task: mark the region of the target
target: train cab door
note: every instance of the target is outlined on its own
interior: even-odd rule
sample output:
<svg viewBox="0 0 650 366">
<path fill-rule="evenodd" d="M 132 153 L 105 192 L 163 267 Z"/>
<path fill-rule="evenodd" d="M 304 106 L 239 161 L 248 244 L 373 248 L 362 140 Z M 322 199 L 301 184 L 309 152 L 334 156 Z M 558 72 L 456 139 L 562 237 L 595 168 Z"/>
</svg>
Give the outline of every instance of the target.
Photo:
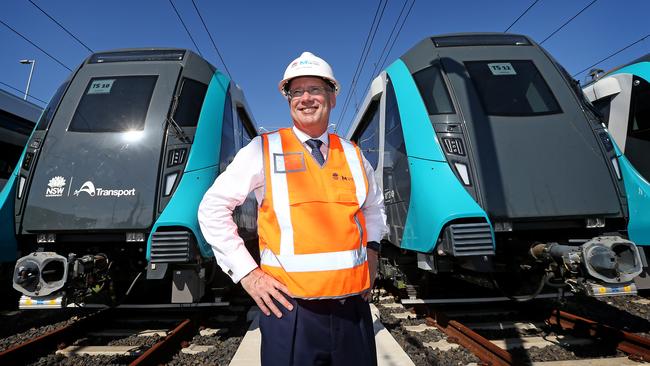
<svg viewBox="0 0 650 366">
<path fill-rule="evenodd" d="M 650 83 L 643 78 L 634 75 L 632 83 L 627 134 L 627 139 L 625 145 L 625 155 L 644 178 L 650 182 Z"/>
<path fill-rule="evenodd" d="M 617 73 L 601 79 L 583 89 L 585 95 L 600 112 L 611 136 L 621 150 L 639 172 L 646 180 L 650 180 L 650 159 L 646 158 L 650 155 L 650 83 L 644 78 L 628 73 Z"/>
<path fill-rule="evenodd" d="M 529 44 L 470 47 L 437 47 L 443 71 L 446 75 L 469 137 L 470 151 L 477 175 L 484 208 L 493 219 L 519 219 L 564 217 L 578 215 L 603 215 L 620 213 L 621 207 L 610 170 L 601 152 L 595 135 L 569 86 L 550 59 L 536 47 Z"/>
<path fill-rule="evenodd" d="M 32 170 L 32 177 L 22 220 L 22 232 L 95 230 L 146 229 L 151 227 L 154 216 L 158 175 L 168 112 L 181 68 L 181 63 L 106 62 L 94 64 L 90 62 L 82 67 L 71 81 L 48 127 L 47 135 L 42 144 L 38 160 Z"/>
</svg>

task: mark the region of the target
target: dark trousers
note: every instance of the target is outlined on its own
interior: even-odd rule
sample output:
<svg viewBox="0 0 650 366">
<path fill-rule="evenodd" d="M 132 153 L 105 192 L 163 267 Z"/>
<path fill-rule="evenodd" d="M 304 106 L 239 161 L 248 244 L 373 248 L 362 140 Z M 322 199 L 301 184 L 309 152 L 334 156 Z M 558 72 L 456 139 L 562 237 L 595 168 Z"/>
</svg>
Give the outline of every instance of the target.
<svg viewBox="0 0 650 366">
<path fill-rule="evenodd" d="M 369 305 L 359 296 L 353 296 L 342 300 L 336 299 L 314 300 L 288 299 L 295 306 L 291 312 L 276 302 L 276 306 L 284 312 L 282 318 L 278 319 L 272 313 L 270 316 L 260 315 L 260 329 L 262 337 L 261 354 L 262 365 L 267 366 L 353 365 L 358 366 L 373 366 L 377 365 L 375 339 Z"/>
</svg>

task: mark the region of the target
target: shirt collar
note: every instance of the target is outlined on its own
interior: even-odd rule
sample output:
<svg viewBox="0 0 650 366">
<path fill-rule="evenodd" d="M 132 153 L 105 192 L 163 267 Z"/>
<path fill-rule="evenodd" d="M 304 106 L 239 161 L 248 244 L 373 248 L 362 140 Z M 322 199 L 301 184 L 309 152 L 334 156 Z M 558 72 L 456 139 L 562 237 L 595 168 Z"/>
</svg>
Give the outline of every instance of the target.
<svg viewBox="0 0 650 366">
<path fill-rule="evenodd" d="M 303 144 L 308 140 L 313 138 L 300 130 L 295 126 L 292 127 L 294 133 Z M 325 131 L 322 135 L 316 138 L 317 139 L 321 141 L 322 141 L 324 146 L 328 146 L 329 142 L 329 136 L 327 131 Z"/>
</svg>

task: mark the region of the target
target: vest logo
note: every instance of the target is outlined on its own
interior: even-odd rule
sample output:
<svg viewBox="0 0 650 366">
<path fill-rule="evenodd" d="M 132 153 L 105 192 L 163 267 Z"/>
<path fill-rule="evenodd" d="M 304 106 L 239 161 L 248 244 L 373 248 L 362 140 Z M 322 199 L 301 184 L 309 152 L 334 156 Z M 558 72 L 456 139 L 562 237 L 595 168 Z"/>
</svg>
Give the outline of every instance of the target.
<svg viewBox="0 0 650 366">
<path fill-rule="evenodd" d="M 82 193 L 86 193 L 88 196 L 93 197 L 97 196 L 100 197 L 111 197 L 136 196 L 136 188 L 126 189 L 108 189 L 96 187 L 92 181 L 85 181 L 79 189 L 74 191 L 74 195 L 78 196 Z"/>
<path fill-rule="evenodd" d="M 62 197 L 65 189 L 66 182 L 65 178 L 61 176 L 55 176 L 49 180 L 45 195 L 47 197 Z"/>
<path fill-rule="evenodd" d="M 337 174 L 339 173 L 334 172 L 333 174 L 332 172 L 332 179 L 335 180 L 348 181 L 352 181 L 353 179 L 353 178 L 342 175 Z"/>
<path fill-rule="evenodd" d="M 340 180 L 344 182 L 352 181 L 352 177 L 346 177 L 346 176 L 342 174 L 340 175 L 337 173 L 332 173 L 332 179 L 336 180 Z"/>
<path fill-rule="evenodd" d="M 93 182 L 89 181 L 87 181 L 77 190 L 75 190 L 74 195 L 78 197 L 81 192 L 84 192 L 91 196 L 95 196 L 96 194 L 95 188 Z"/>
</svg>

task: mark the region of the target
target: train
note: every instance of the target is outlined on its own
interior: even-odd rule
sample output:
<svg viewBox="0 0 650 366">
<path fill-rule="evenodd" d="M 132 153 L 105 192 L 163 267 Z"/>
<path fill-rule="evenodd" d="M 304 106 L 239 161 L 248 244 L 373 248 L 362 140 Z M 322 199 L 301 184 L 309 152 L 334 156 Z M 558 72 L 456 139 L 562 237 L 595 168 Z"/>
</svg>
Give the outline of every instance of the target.
<svg viewBox="0 0 650 366">
<path fill-rule="evenodd" d="M 257 134 L 256 125 L 241 88 L 202 57 L 187 49 L 161 48 L 139 48 L 98 52 L 88 56 L 57 90 L 36 125 L 10 183 L 3 192 L 2 214 L 11 216 L 10 222 L 2 222 L 2 231 L 11 233 L 4 243 L 20 253 L 13 272 L 13 288 L 20 293 L 19 308 L 24 309 L 58 308 L 96 304 L 112 305 L 128 303 L 190 304 L 216 299 L 210 290 L 220 273 L 210 246 L 200 232 L 197 216 L 199 202 L 216 177 L 232 160 L 236 152 Z M 256 206 L 252 200 L 234 212 L 241 236 L 250 241 L 256 237 Z"/>
<path fill-rule="evenodd" d="M 0 149 L 3 153 L 0 156 L 0 191 L 9 179 L 20 156 L 27 140 L 33 129 L 37 120 L 42 112 L 42 108 L 37 105 L 6 92 L 0 89 Z"/>
<path fill-rule="evenodd" d="M 583 91 L 585 95 L 603 117 L 603 121 L 617 146 L 625 156 L 646 181 L 650 181 L 650 160 L 647 156 L 650 152 L 650 53 L 635 60 L 605 73 L 601 70 L 595 70 L 592 81 L 583 86 Z"/>
<path fill-rule="evenodd" d="M 0 155 L 0 202 L 6 202 L 3 197 L 8 193 L 3 188 L 12 178 L 12 174 L 19 160 L 26 143 L 42 111 L 42 107 L 0 89 L 0 151 L 3 151 Z M 16 248 L 10 245 L 5 248 L 4 244 L 9 240 L 2 240 L 12 234 L 1 231 L 0 236 L 0 286 L 11 293 L 13 267 L 16 257 Z M 16 298 L 6 295 L 0 302 L 1 307 L 9 308 L 14 307 Z M 0 217 L 0 222 L 13 222 L 13 210 L 4 211 L 0 208 L 3 213 Z"/>
<path fill-rule="evenodd" d="M 596 296 L 635 294 L 639 289 L 634 279 L 646 273 L 650 242 L 650 187 L 625 157 L 618 153 L 594 106 L 587 101 L 578 84 L 549 53 L 525 35 L 497 33 L 459 33 L 430 36 L 419 42 L 374 78 L 346 136 L 356 142 L 376 171 L 376 180 L 383 191 L 390 232 L 381 250 L 380 265 L 381 277 L 408 291 L 409 295 L 423 297 L 437 289 L 431 288 L 436 279 L 454 275 L 502 292 L 511 299 L 528 300 L 537 297 L 545 288 Z"/>
</svg>

